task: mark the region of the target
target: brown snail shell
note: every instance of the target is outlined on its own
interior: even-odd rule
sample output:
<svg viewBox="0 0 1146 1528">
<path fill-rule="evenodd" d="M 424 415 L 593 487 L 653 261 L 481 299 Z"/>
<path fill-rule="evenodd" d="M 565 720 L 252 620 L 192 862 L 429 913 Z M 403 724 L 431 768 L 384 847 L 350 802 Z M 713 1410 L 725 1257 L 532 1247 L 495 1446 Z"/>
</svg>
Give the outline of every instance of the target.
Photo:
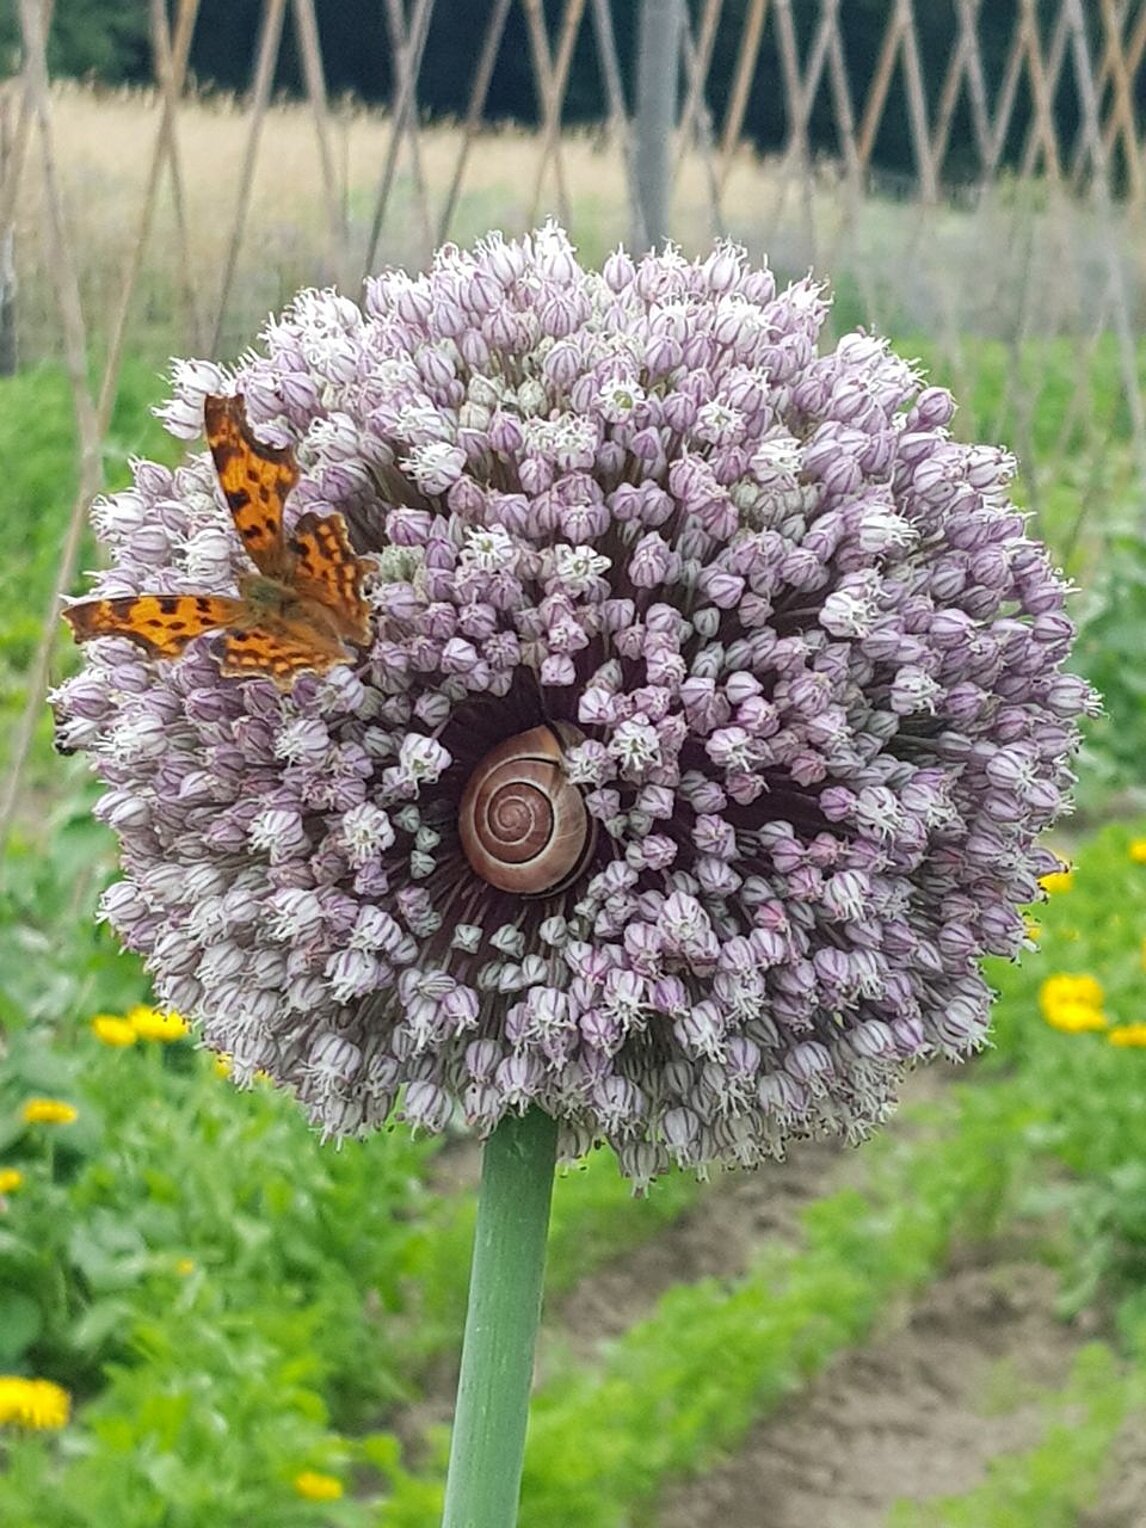
<svg viewBox="0 0 1146 1528">
<path fill-rule="evenodd" d="M 459 807 L 459 833 L 462 849 L 472 869 L 494 887 L 523 896 L 540 896 L 560 890 L 577 876 L 592 850 L 596 830 L 579 788 L 567 778 L 560 738 L 549 726 L 541 725 L 500 742 L 477 763 L 466 784 Z"/>
</svg>

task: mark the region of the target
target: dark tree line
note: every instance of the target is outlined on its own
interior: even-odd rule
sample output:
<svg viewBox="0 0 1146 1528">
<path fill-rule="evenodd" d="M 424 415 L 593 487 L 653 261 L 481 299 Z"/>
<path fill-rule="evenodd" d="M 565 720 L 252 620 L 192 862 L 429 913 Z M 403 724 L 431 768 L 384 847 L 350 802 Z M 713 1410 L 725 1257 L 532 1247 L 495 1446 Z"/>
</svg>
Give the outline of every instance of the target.
<svg viewBox="0 0 1146 1528">
<path fill-rule="evenodd" d="M 151 74 L 147 0 L 56 0 L 50 62 L 53 72 L 114 83 L 147 81 Z M 334 97 L 347 92 L 373 104 L 390 99 L 394 70 L 381 0 L 316 0 L 327 84 Z M 419 81 L 419 103 L 426 117 L 456 117 L 464 114 L 478 50 L 494 0 L 437 0 Z M 200 87 L 242 92 L 250 82 L 261 0 L 202 0 L 190 62 Z M 488 120 L 533 124 L 539 112 L 523 7 L 513 5 L 485 106 Z M 847 0 L 841 9 L 845 50 L 855 106 L 862 107 L 894 0 Z M 745 134 L 760 150 L 779 148 L 786 136 L 785 103 L 773 24 L 767 26 L 745 122 Z M 957 36 L 955 0 L 923 0 L 914 7 L 929 100 L 936 100 Z M 573 60 L 565 114 L 568 125 L 601 120 L 606 110 L 591 17 L 587 10 Z M 722 14 L 708 87 L 708 104 L 718 124 L 723 119 L 749 0 L 727 0 Z M 997 96 L 1019 9 L 1019 0 L 993 0 L 980 11 L 979 36 L 989 100 Z M 889 171 L 909 171 L 913 164 L 905 90 L 894 80 L 875 149 L 875 162 Z M 978 162 L 966 98 L 956 112 L 945 171 L 948 180 L 974 175 Z M 612 0 L 614 27 L 627 90 L 631 93 L 639 0 Z M 810 134 L 817 149 L 829 155 L 839 152 L 829 92 L 822 86 L 813 114 Z M 302 75 L 293 27 L 287 19 L 275 86 L 286 93 L 300 93 Z M 1055 101 L 1060 142 L 1072 139 L 1078 123 L 1078 103 L 1069 60 Z M 1013 159 L 1021 150 L 1032 111 L 1025 73 L 1004 158 Z M 820 14 L 819 0 L 792 0 L 802 57 L 806 55 Z M 15 0 L 0 0 L 0 60 L 17 61 Z M 1085 0 L 1095 59 L 1101 54 L 1100 0 Z M 1038 0 L 1045 40 L 1058 12 L 1059 0 Z M 544 0 L 552 37 L 556 35 L 564 0 Z M 1139 71 L 1138 106 L 1146 114 L 1146 71 Z M 701 0 L 688 0 L 695 20 Z"/>
</svg>

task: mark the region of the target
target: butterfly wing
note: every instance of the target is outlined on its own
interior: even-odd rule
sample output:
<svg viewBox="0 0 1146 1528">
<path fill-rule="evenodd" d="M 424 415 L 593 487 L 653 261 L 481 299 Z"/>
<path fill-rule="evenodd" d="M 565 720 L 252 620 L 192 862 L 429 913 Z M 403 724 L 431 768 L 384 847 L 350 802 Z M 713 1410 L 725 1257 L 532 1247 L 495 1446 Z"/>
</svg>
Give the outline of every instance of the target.
<svg viewBox="0 0 1146 1528">
<path fill-rule="evenodd" d="M 298 469 L 291 448 L 274 448 L 257 441 L 251 432 L 242 396 L 210 396 L 204 400 L 205 430 L 218 477 L 237 530 L 250 557 L 263 575 L 280 579 L 289 577 L 291 560 L 283 537 L 283 504 L 298 478 Z"/>
<path fill-rule="evenodd" d="M 243 602 L 232 598 L 194 594 L 178 595 L 139 595 L 87 600 L 68 605 L 62 612 L 78 643 L 100 636 L 121 636 L 133 641 L 155 657 L 172 658 L 179 656 L 194 637 L 225 626 L 241 618 L 245 609 Z"/>
<path fill-rule="evenodd" d="M 368 562 L 356 555 L 350 543 L 345 522 L 341 514 L 333 513 L 321 517 L 309 512 L 301 516 L 287 540 L 294 564 L 292 582 L 299 595 L 319 602 L 334 616 L 340 635 L 360 646 L 367 646 L 370 640 L 369 608 L 361 592 L 362 581 L 369 566 Z"/>
<path fill-rule="evenodd" d="M 349 661 L 353 655 L 336 637 L 306 624 L 268 616 L 256 626 L 228 630 L 223 641 L 220 668 L 224 675 L 260 674 L 272 680 L 281 691 L 289 691 L 296 677 L 303 672 L 324 674 L 337 664 Z"/>
<path fill-rule="evenodd" d="M 193 638 L 208 631 L 224 630 L 218 661 L 225 675 L 263 674 L 287 692 L 300 672 L 322 673 L 354 656 L 347 642 L 365 645 L 370 639 L 369 611 L 360 588 L 369 563 L 354 554 L 342 515 L 302 515 L 288 542 L 283 529 L 283 503 L 299 477 L 292 450 L 265 446 L 251 434 L 242 397 L 209 396 L 205 401 L 205 429 L 220 484 L 243 543 L 260 573 L 239 579 L 243 599 L 203 595 L 142 595 L 80 601 L 63 610 L 77 640 L 116 635 L 130 639 L 158 658 L 176 658 Z"/>
</svg>

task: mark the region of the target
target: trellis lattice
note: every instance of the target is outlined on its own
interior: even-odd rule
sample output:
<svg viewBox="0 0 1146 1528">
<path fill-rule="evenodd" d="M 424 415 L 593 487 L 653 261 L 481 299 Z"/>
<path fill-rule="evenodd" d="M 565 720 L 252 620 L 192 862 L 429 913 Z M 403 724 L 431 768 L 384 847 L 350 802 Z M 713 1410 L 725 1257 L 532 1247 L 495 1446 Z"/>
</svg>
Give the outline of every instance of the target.
<svg viewBox="0 0 1146 1528">
<path fill-rule="evenodd" d="M 970 386 L 967 337 L 984 335 L 1004 347 L 1006 375 L 996 425 L 1023 453 L 1033 507 L 1082 439 L 1097 461 L 1111 423 L 1095 409 L 1091 383 L 1099 347 L 1111 336 L 1138 473 L 1146 487 L 1146 428 L 1136 333 L 1142 329 L 1146 198 L 1140 110 L 1146 78 L 1146 0 L 1010 0 L 1011 29 L 1001 68 L 986 68 L 982 32 L 987 0 L 945 0 L 956 42 L 930 91 L 921 56 L 921 0 L 888 0 L 881 46 L 861 69 L 845 50 L 843 1 L 689 0 L 682 36 L 678 126 L 674 154 L 673 235 L 695 248 L 717 232 L 740 238 L 790 272 L 812 263 L 846 280 L 863 321 L 935 338 L 956 384 Z M 248 92 L 240 104 L 207 105 L 188 85 L 188 61 L 200 22 L 198 0 L 149 0 L 155 89 L 135 105 L 151 136 L 131 151 L 136 177 L 97 291 L 60 130 L 69 102 L 47 78 L 53 0 L 19 0 L 23 71 L 0 86 L 0 315 L 13 294 L 51 284 L 29 326 L 66 365 L 74 397 L 80 473 L 55 593 L 29 679 L 29 706 L 12 748 L 0 809 L 0 832 L 8 825 L 51 658 L 59 595 L 73 584 L 86 504 L 101 487 L 101 450 L 127 349 L 162 304 L 169 347 L 226 356 L 286 292 L 268 289 L 267 198 L 259 189 L 289 121 L 296 151 L 307 141 L 315 203 L 291 225 L 290 176 L 273 201 L 295 261 L 279 283 L 336 281 L 353 291 L 363 273 L 386 261 L 424 264 L 435 244 L 494 225 L 514 233 L 555 212 L 590 253 L 621 234 L 645 243 L 618 35 L 635 10 L 608 0 L 491 0 L 475 33 L 468 102 L 460 124 L 429 123 L 418 103 L 436 0 L 387 0 L 379 8 L 390 48 L 390 108 L 372 116 L 329 100 L 314 0 L 263 0 Z M 525 29 L 539 128 L 510 140 L 486 121 L 490 88 L 515 14 Z M 1077 384 L 1061 406 L 1058 445 L 1039 449 L 1034 425 L 1046 384 L 1031 363 L 1031 345 L 1053 337 L 1072 346 Z M 599 75 L 604 120 L 593 135 L 565 127 L 572 63 L 578 45 L 589 47 Z M 785 139 L 779 154 L 762 159 L 743 139 L 750 105 L 763 92 L 783 106 Z M 237 150 L 226 173 L 215 163 L 205 218 L 196 166 L 200 142 L 227 112 Z M 293 27 L 305 96 L 288 110 L 273 100 L 275 71 L 287 26 Z M 877 162 L 881 128 L 893 110 L 905 119 L 911 167 L 890 177 Z M 372 133 L 369 172 L 356 163 L 356 133 Z M 1064 92 L 1074 105 L 1071 133 L 1058 133 Z M 512 169 L 500 183 L 489 169 L 512 149 Z M 154 276 L 157 241 L 167 257 L 163 281 Z M 825 122 L 835 147 L 824 153 Z"/>
</svg>

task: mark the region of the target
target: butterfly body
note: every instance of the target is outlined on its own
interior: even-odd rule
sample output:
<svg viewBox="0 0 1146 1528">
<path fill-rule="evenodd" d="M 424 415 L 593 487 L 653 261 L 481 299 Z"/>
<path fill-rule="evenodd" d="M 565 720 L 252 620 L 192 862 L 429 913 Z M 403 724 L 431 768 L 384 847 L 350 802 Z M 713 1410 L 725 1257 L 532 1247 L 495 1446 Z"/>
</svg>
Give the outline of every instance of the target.
<svg viewBox="0 0 1146 1528">
<path fill-rule="evenodd" d="M 253 613 L 287 617 L 293 613 L 300 613 L 304 607 L 304 602 L 289 585 L 261 574 L 241 576 L 238 582 L 241 597 L 247 602 Z"/>
<path fill-rule="evenodd" d="M 313 594 L 304 593 L 292 584 L 261 574 L 242 575 L 238 580 L 239 603 L 244 607 L 236 623 L 247 630 L 255 628 L 278 635 L 281 639 L 313 645 L 316 655 L 330 653 L 333 661 L 353 661 L 352 644 L 363 645 L 365 639 L 356 618 L 348 618 L 346 613 Z"/>
<path fill-rule="evenodd" d="M 343 623 L 339 621 L 338 614 L 316 598 L 303 596 L 289 584 L 258 574 L 239 577 L 238 584 L 240 599 L 246 608 L 246 613 L 254 624 L 263 624 L 268 621 L 312 623 L 317 629 L 336 637 L 342 634 Z M 349 636 L 353 633 L 346 630 L 345 635 Z"/>
<path fill-rule="evenodd" d="M 137 595 L 77 602 L 63 610 L 78 642 L 103 635 L 122 635 L 161 659 L 178 657 L 195 636 L 221 631 L 220 667 L 225 676 L 261 672 L 286 691 L 301 672 L 325 673 L 337 664 L 354 660 L 354 648 L 368 645 L 371 636 L 368 609 L 361 586 L 371 564 L 353 552 L 341 514 L 303 514 L 288 535 L 283 526 L 283 502 L 299 476 L 292 452 L 258 443 L 249 430 L 242 397 L 208 397 L 205 408 L 206 431 L 219 479 L 237 531 L 255 567 L 237 576 L 238 597 L 203 594 Z"/>
</svg>

